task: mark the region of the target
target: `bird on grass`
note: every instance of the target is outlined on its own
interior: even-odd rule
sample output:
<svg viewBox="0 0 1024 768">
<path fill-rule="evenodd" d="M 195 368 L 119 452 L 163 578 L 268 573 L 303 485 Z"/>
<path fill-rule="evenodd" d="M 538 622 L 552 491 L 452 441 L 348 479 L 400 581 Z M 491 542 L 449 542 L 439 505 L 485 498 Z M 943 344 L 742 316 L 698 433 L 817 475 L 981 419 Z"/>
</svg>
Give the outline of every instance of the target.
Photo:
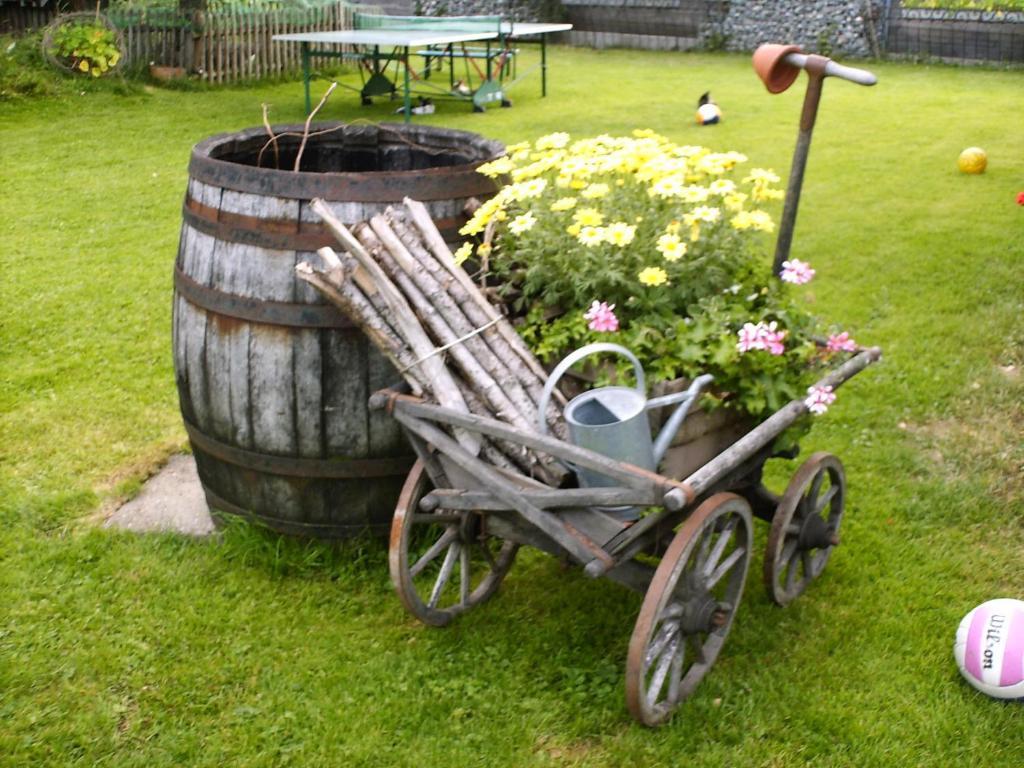
<svg viewBox="0 0 1024 768">
<path fill-rule="evenodd" d="M 722 114 L 721 110 L 711 97 L 710 92 L 706 92 L 700 96 L 698 103 L 698 108 L 696 114 L 696 122 L 700 125 L 711 125 L 719 123 L 722 118 Z"/>
<path fill-rule="evenodd" d="M 419 115 L 432 114 L 435 112 L 435 107 L 433 103 L 429 98 L 419 97 L 419 105 L 411 108 L 411 113 Z M 403 106 L 395 110 L 395 114 L 400 114 L 405 111 L 405 107 Z"/>
</svg>

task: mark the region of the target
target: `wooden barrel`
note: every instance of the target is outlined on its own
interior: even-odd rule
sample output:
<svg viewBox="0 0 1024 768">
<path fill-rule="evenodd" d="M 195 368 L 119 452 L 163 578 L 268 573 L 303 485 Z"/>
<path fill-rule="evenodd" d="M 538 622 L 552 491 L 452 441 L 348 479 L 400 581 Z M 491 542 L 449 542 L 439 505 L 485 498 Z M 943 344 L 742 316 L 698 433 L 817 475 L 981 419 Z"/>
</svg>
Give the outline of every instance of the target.
<svg viewBox="0 0 1024 768">
<path fill-rule="evenodd" d="M 316 258 L 315 249 L 336 243 L 307 205 L 314 198 L 324 198 L 345 223 L 359 222 L 408 195 L 425 203 L 443 233 L 455 240 L 467 199 L 493 195 L 495 185 L 474 168 L 504 152 L 502 144 L 465 132 L 420 126 L 319 124 L 313 125 L 299 173 L 286 170 L 293 166 L 299 143 L 296 136 L 280 138 L 276 153 L 262 127 L 211 138 L 193 148 L 174 282 L 173 341 L 175 371 L 181 410 L 208 502 L 215 511 L 254 518 L 280 532 L 331 538 L 387 528 L 401 485 L 414 459 L 396 424 L 386 415 L 367 409 L 371 392 L 398 381 L 398 374 L 338 310 L 294 274 L 296 263 Z M 303 126 L 274 126 L 275 133 L 299 132 Z"/>
</svg>

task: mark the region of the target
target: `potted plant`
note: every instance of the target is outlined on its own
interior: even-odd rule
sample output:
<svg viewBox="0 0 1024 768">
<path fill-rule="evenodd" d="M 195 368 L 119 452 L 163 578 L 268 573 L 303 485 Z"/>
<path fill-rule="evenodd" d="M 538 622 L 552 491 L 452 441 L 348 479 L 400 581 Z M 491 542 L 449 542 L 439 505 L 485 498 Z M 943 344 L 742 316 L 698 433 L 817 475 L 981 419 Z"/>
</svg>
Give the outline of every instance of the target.
<svg viewBox="0 0 1024 768">
<path fill-rule="evenodd" d="M 99 77 L 113 73 L 123 62 L 123 41 L 119 30 L 103 15 L 98 11 L 59 15 L 45 30 L 42 43 L 44 56 L 54 65 L 70 73 Z"/>
<path fill-rule="evenodd" d="M 457 258 L 476 257 L 497 285 L 512 313 L 519 318 L 519 331 L 540 359 L 551 364 L 582 344 L 612 340 L 633 350 L 662 393 L 705 372 L 715 376 L 715 390 L 705 401 L 705 410 L 722 412 L 710 419 L 709 430 L 760 421 L 796 397 L 814 398 L 814 412 L 824 410 L 833 394 L 807 392 L 816 372 L 836 355 L 857 349 L 852 339 L 835 329 L 830 333 L 792 297 L 791 288 L 813 279 L 814 269 L 795 259 L 786 263 L 780 280 L 773 276 L 763 246 L 775 225 L 766 205 L 784 196 L 773 171 L 744 168 L 748 158 L 737 152 L 713 152 L 701 146 L 680 146 L 647 129 L 625 137 L 599 136 L 574 141 L 562 132 L 508 147 L 508 155 L 481 167 L 479 172 L 506 181 L 499 193 L 480 207 L 461 232 L 477 239 L 460 247 Z"/>
</svg>

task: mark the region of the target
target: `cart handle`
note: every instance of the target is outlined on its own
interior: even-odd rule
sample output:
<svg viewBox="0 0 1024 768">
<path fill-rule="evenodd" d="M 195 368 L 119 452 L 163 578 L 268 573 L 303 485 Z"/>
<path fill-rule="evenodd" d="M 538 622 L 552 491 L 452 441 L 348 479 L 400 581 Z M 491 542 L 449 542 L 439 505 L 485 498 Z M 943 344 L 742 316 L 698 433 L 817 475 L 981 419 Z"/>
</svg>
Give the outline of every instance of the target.
<svg viewBox="0 0 1024 768">
<path fill-rule="evenodd" d="M 870 71 L 840 64 L 829 59 L 824 68 L 824 75 L 836 77 L 864 86 L 872 86 L 878 83 L 877 77 Z M 783 60 L 790 65 L 802 69 L 807 69 L 808 54 L 794 52 L 786 55 Z"/>
</svg>

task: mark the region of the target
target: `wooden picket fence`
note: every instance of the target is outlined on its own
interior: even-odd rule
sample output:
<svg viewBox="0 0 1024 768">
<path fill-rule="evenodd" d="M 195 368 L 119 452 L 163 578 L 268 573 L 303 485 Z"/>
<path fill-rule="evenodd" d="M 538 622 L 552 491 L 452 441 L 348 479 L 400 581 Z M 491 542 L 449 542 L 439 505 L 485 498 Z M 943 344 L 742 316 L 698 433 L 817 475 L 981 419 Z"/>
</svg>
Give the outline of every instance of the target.
<svg viewBox="0 0 1024 768">
<path fill-rule="evenodd" d="M 273 35 L 299 32 L 351 29 L 354 7 L 344 2 L 331 2 L 306 8 L 228 8 L 190 13 L 169 9 L 110 11 L 107 15 L 122 32 L 127 65 L 151 65 L 181 68 L 210 82 L 226 83 L 294 72 L 301 67 L 300 44 L 273 42 Z M 322 63 L 314 59 L 314 67 Z"/>
</svg>

